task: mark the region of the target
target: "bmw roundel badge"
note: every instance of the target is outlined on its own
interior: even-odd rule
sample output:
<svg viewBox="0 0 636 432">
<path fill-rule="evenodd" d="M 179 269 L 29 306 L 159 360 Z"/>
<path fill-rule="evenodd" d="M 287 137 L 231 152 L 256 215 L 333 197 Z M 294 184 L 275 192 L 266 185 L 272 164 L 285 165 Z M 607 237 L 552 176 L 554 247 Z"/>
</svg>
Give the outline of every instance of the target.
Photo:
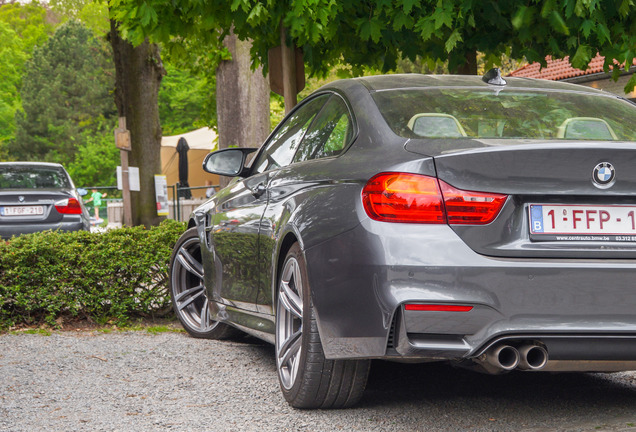
<svg viewBox="0 0 636 432">
<path fill-rule="evenodd" d="M 600 188 L 608 188 L 612 186 L 614 182 L 615 178 L 615 171 L 614 167 L 611 163 L 607 162 L 602 162 L 594 167 L 593 171 L 592 178 L 594 185 Z"/>
</svg>

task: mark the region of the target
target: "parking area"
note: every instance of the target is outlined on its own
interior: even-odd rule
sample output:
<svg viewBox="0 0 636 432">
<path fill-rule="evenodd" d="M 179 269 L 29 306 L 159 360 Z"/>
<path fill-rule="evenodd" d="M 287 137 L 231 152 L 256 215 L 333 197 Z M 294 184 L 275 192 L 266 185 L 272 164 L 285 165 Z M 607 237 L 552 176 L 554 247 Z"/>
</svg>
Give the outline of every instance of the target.
<svg viewBox="0 0 636 432">
<path fill-rule="evenodd" d="M 355 409 L 326 411 L 301 411 L 290 408 L 285 402 L 278 387 L 272 346 L 251 338 L 223 342 L 194 339 L 183 333 L 150 334 L 144 331 L 103 333 L 92 331 L 57 332 L 49 336 L 34 334 L 0 335 L 0 431 L 68 430 L 81 431 L 145 431 L 164 430 L 187 431 L 409 431 L 464 430 L 484 431 L 603 430 L 636 430 L 636 372 L 616 374 L 579 374 L 515 373 L 499 376 L 482 375 L 441 365 L 416 365 L 374 362 L 367 389 L 360 404 Z"/>
</svg>

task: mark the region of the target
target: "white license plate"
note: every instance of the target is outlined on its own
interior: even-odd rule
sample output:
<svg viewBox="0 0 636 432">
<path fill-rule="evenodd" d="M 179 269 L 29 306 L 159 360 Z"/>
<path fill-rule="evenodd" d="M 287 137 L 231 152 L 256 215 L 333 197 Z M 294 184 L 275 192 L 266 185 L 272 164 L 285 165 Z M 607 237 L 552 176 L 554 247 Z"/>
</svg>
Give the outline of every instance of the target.
<svg viewBox="0 0 636 432">
<path fill-rule="evenodd" d="M 21 216 L 44 215 L 44 206 L 7 206 L 2 208 L 2 216 Z"/>
<path fill-rule="evenodd" d="M 636 241 L 636 206 L 557 205 L 531 204 L 529 208 L 530 230 L 531 235 L 540 236 L 550 236 L 551 240 L 563 241 L 574 240 L 609 241 Z"/>
</svg>

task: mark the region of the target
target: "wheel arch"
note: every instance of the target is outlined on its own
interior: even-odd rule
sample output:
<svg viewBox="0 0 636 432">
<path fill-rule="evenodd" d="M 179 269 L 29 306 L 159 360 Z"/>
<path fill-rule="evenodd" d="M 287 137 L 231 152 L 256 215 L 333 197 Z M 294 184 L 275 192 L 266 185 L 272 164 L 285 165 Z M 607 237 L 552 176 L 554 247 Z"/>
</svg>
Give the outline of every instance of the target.
<svg viewBox="0 0 636 432">
<path fill-rule="evenodd" d="M 295 243 L 299 243 L 302 251 L 302 242 L 298 239 L 300 238 L 294 230 L 289 230 L 282 238 L 276 256 L 275 271 L 272 278 L 272 293 L 273 305 L 276 305 L 278 292 L 277 287 L 280 273 L 285 260 L 285 258 L 288 252 Z"/>
</svg>

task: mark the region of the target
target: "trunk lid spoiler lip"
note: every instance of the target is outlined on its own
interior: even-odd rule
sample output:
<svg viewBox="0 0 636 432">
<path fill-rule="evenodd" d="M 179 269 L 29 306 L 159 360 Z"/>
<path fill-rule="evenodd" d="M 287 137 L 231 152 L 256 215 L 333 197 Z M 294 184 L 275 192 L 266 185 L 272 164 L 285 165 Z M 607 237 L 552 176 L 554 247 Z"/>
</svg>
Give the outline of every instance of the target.
<svg viewBox="0 0 636 432">
<path fill-rule="evenodd" d="M 522 139 L 477 139 L 473 138 L 465 139 L 458 139 L 408 139 L 404 146 L 405 150 L 416 154 L 438 158 L 463 153 L 467 154 L 497 151 L 513 151 L 536 150 L 538 146 L 545 150 L 581 148 L 626 149 L 636 149 L 636 141 L 590 141 L 568 140 L 544 140 Z"/>
</svg>

